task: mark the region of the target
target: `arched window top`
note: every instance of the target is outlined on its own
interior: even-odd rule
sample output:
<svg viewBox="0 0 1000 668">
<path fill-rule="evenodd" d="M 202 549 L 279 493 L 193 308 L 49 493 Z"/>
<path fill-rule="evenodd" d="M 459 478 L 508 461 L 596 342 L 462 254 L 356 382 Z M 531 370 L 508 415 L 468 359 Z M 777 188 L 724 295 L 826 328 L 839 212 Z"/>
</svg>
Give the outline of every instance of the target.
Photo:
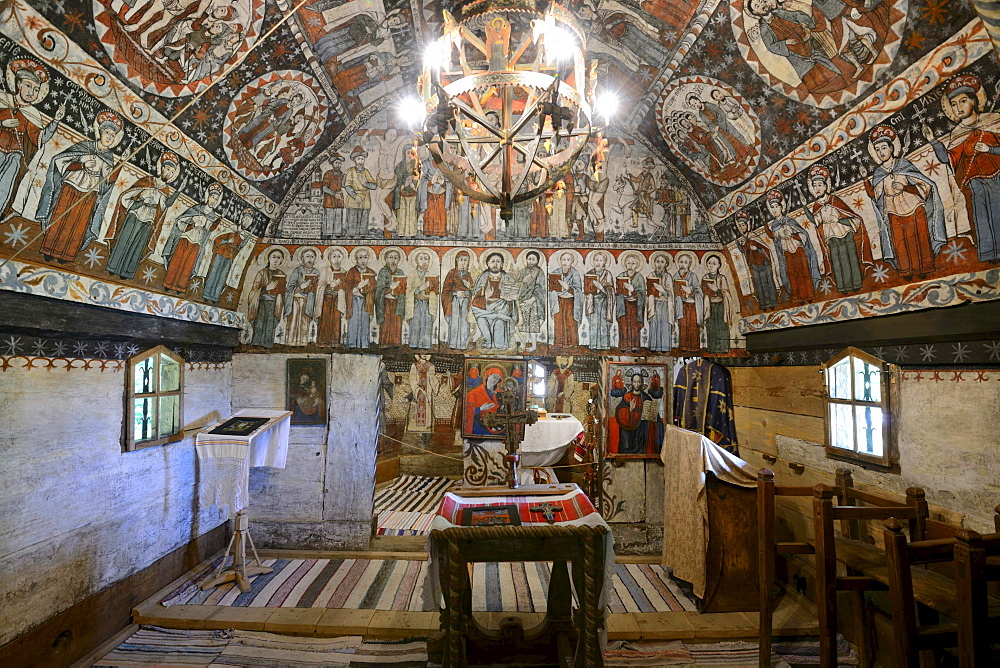
<svg viewBox="0 0 1000 668">
<path fill-rule="evenodd" d="M 125 413 L 126 431 L 125 450 L 132 450 L 164 444 L 182 439 L 183 425 L 182 415 L 183 401 L 184 359 L 163 346 L 158 346 L 132 356 L 127 360 L 128 370 Z"/>
</svg>

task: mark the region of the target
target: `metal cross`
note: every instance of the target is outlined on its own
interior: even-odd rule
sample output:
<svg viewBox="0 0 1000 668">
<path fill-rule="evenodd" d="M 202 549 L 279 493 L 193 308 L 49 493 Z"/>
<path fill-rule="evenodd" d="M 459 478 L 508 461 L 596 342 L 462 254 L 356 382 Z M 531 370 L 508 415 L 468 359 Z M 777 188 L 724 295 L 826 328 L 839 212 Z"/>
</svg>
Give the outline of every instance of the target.
<svg viewBox="0 0 1000 668">
<path fill-rule="evenodd" d="M 549 524 L 554 523 L 556 512 L 563 512 L 562 508 L 549 502 L 545 502 L 533 507 L 529 508 L 530 512 L 542 513 L 545 519 Z"/>
</svg>

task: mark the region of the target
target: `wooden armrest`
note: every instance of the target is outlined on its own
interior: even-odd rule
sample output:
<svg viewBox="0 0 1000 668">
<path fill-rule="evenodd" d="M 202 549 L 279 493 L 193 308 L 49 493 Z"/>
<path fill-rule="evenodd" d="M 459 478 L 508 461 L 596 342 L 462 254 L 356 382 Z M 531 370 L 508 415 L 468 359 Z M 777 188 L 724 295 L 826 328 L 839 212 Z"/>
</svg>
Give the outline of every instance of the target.
<svg viewBox="0 0 1000 668">
<path fill-rule="evenodd" d="M 853 506 L 833 506 L 833 520 L 883 520 L 893 518 L 904 520 L 916 519 L 916 511 L 913 507 L 904 506 L 863 507 Z"/>
<path fill-rule="evenodd" d="M 954 547 L 957 541 L 953 538 L 942 538 L 930 540 L 911 542 L 908 547 L 909 553 L 909 560 L 912 565 L 951 561 L 954 557 Z"/>
<path fill-rule="evenodd" d="M 851 499 L 859 500 L 874 506 L 884 507 L 901 506 L 900 499 L 890 499 L 871 493 L 856 489 L 852 487 L 848 489 L 847 497 Z M 912 506 L 903 506 L 908 507 L 912 508 Z"/>
<path fill-rule="evenodd" d="M 807 543 L 785 542 L 779 542 L 775 544 L 777 554 L 813 554 L 815 551 L 815 547 Z"/>
<path fill-rule="evenodd" d="M 813 496 L 814 491 L 814 487 L 790 486 L 775 486 L 775 496 Z"/>
</svg>

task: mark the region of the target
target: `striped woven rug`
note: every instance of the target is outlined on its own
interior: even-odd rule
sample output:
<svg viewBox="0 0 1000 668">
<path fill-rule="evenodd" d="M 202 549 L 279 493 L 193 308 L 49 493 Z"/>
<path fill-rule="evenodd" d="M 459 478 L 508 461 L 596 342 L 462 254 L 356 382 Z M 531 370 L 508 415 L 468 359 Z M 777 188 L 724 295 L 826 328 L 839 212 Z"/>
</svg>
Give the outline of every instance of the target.
<svg viewBox="0 0 1000 668">
<path fill-rule="evenodd" d="M 621 668 L 635 666 L 724 666 L 728 668 L 756 668 L 758 664 L 758 642 L 738 641 L 710 643 L 686 643 L 682 641 L 662 642 L 645 642 L 617 641 L 609 643 L 604 653 L 604 663 L 607 668 Z M 777 641 L 773 644 L 771 661 L 773 668 L 784 668 L 814 665 L 819 665 L 819 643 L 817 639 Z M 838 636 L 838 666 L 844 668 L 860 665 L 856 653 L 842 636 Z"/>
<path fill-rule="evenodd" d="M 268 633 L 236 630 L 216 631 L 174 630 L 155 627 L 144 627 L 92 665 L 98 668 L 132 668 L 156 666 L 234 666 L 262 668 L 297 666 L 389 666 L 404 668 L 428 666 L 425 638 L 412 638 L 398 641 L 364 642 L 361 637 L 317 638 L 294 637 Z M 757 644 L 753 642 L 685 643 L 681 641 L 653 643 L 619 641 L 610 643 L 604 653 L 604 664 L 609 668 L 640 666 L 725 666 L 729 668 L 757 668 Z M 772 664 L 775 668 L 785 668 L 818 664 L 818 641 L 775 642 Z M 838 638 L 838 667 L 858 666 L 857 656 L 843 638 Z"/>
<path fill-rule="evenodd" d="M 182 604 L 245 607 L 303 607 L 419 611 L 423 609 L 423 586 L 427 573 L 427 562 L 401 560 L 326 559 L 267 559 L 262 562 L 275 570 L 271 573 L 253 577 L 250 592 L 242 593 L 232 582 L 205 592 L 198 585 L 211 574 L 211 568 L 182 584 L 161 602 L 165 606 Z M 480 563 L 474 565 L 472 602 L 474 611 L 505 612 L 545 612 L 550 563 L 542 562 L 522 563 Z M 694 610 L 696 606 L 682 591 L 662 566 L 655 564 L 616 564 L 608 603 L 612 613 Z"/>
<path fill-rule="evenodd" d="M 403 475 L 385 488 L 377 491 L 374 502 L 374 511 L 377 515 L 377 535 L 400 536 L 427 535 L 435 512 L 446 491 L 457 483 L 453 479 L 441 477 L 434 477 Z"/>
<path fill-rule="evenodd" d="M 123 668 L 161 666 L 238 666 L 242 667 L 335 666 L 372 666 L 427 667 L 426 640 L 422 638 L 399 641 L 364 642 L 361 637 L 317 638 L 294 637 L 268 633 L 237 630 L 214 631 L 173 630 L 156 627 L 142 627 L 126 641 L 92 665 L 99 668 Z"/>
</svg>

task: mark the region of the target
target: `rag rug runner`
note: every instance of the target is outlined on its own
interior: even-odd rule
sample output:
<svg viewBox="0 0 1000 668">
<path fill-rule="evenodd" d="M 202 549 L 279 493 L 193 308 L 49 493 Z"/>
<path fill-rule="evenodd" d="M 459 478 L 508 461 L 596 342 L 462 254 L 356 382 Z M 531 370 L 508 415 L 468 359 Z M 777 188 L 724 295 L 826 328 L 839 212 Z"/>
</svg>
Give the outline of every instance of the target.
<svg viewBox="0 0 1000 668">
<path fill-rule="evenodd" d="M 198 587 L 211 573 L 215 565 L 184 582 L 161 602 L 165 607 L 179 604 L 242 607 L 299 607 L 423 611 L 423 584 L 427 574 L 427 562 L 410 560 L 321 559 L 264 559 L 261 563 L 274 569 L 272 573 L 252 577 L 250 591 L 242 594 L 233 582 L 205 591 Z M 550 566 L 547 562 L 506 562 L 474 564 L 472 600 L 473 610 L 483 612 L 545 612 Z M 668 571 L 658 564 L 616 564 L 608 603 L 611 613 L 695 610 L 696 606 L 670 576 Z"/>
<path fill-rule="evenodd" d="M 442 477 L 404 475 L 376 493 L 374 507 L 377 519 L 376 535 L 397 536 L 410 536 L 427 535 L 435 512 L 446 492 L 456 484 L 455 480 Z"/>
</svg>

